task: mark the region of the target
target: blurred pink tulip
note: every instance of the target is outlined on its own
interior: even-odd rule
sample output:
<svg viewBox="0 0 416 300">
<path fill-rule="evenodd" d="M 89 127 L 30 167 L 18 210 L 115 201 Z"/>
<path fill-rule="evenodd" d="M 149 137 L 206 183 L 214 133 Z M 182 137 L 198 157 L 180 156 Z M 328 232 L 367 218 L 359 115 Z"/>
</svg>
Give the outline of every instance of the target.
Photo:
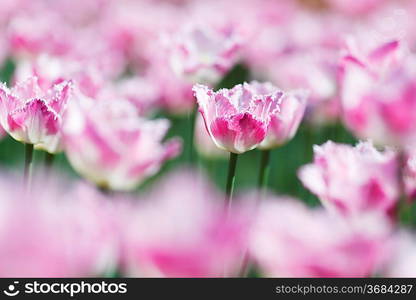
<svg viewBox="0 0 416 300">
<path fill-rule="evenodd" d="M 61 132 L 62 118 L 65 111 L 67 102 L 70 96 L 72 83 L 69 81 L 64 81 L 58 84 L 54 84 L 43 90 L 39 85 L 37 77 L 31 77 L 25 81 L 17 84 L 10 90 L 4 84 L 0 88 L 0 121 L 4 129 L 15 139 L 24 143 L 34 144 L 36 148 L 44 150 L 51 153 L 55 153 L 62 150 L 61 139 Z"/>
<path fill-rule="evenodd" d="M 18 82 L 22 81 L 30 77 L 37 76 L 39 85 L 44 89 L 52 85 L 68 80 L 72 80 L 83 93 L 91 97 L 95 97 L 101 89 L 104 84 L 104 79 L 96 67 L 91 64 L 83 63 L 74 59 L 52 56 L 44 54 L 43 55 L 37 56 L 36 59 L 19 60 L 14 75 L 14 80 Z"/>
<path fill-rule="evenodd" d="M 195 100 L 192 91 L 192 84 L 183 78 L 178 76 L 169 68 L 166 69 L 166 65 L 157 63 L 155 63 L 150 69 L 146 77 L 149 81 L 151 86 L 156 86 L 158 95 L 158 106 L 159 106 L 167 111 L 171 114 L 180 116 L 188 114 L 192 112 L 195 106 Z"/>
<path fill-rule="evenodd" d="M 390 229 L 387 223 L 375 216 L 361 216 L 353 219 L 345 220 L 329 214 L 324 209 L 311 209 L 294 200 L 282 199 L 270 199 L 261 204 L 251 235 L 250 248 L 250 254 L 258 265 L 265 276 L 276 277 L 365 277 L 376 273 L 390 253 Z"/>
<path fill-rule="evenodd" d="M 186 78 L 190 78 L 192 82 L 197 83 L 216 84 L 222 77 L 226 73 L 231 69 L 238 59 L 238 54 L 241 47 L 239 38 L 235 32 L 231 29 L 223 30 L 216 30 L 195 26 L 191 26 L 186 28 L 180 33 L 173 37 L 169 44 L 170 50 L 170 64 L 175 73 Z"/>
<path fill-rule="evenodd" d="M 327 63 L 333 61 L 343 41 L 343 34 L 347 32 L 348 25 L 341 17 L 328 14 L 318 14 L 297 8 L 283 8 L 273 7 L 274 11 L 265 11 L 259 16 L 250 22 L 238 20 L 239 23 L 250 27 L 249 31 L 254 31 L 250 34 L 251 38 L 244 47 L 245 53 L 245 58 L 249 65 L 258 73 L 269 70 L 274 73 L 279 74 L 279 63 L 285 70 L 289 70 L 298 77 L 307 78 L 309 74 L 296 69 L 296 65 L 309 70 L 319 68 L 321 72 L 325 71 L 323 67 Z M 286 2 L 267 1 L 272 5 L 276 6 L 291 6 Z M 263 9 L 267 8 L 267 5 L 257 5 Z M 322 83 L 316 82 L 317 86 L 322 88 Z M 283 73 L 280 79 L 285 80 Z M 294 88 L 289 86 L 284 86 L 284 88 Z M 311 82 L 315 78 L 310 78 Z M 262 15 L 272 14 L 269 16 Z M 308 28 L 307 32 L 304 28 Z"/>
<path fill-rule="evenodd" d="M 348 127 L 360 138 L 369 138 L 380 144 L 399 146 L 416 143 L 416 109 L 416 56 L 407 53 L 397 40 L 384 44 L 364 56 L 359 54 L 356 49 L 351 49 L 349 54 L 344 57 L 341 76 L 341 101 L 344 119 Z"/>
<path fill-rule="evenodd" d="M 141 182 L 148 177 L 154 175 L 165 161 L 178 155 L 181 150 L 181 143 L 177 140 L 172 140 L 166 143 L 161 143 L 169 127 L 169 122 L 163 119 L 154 121 L 141 119 L 137 114 L 136 110 L 132 104 L 126 100 L 121 99 L 113 101 L 87 98 L 78 93 L 78 98 L 71 103 L 68 109 L 63 129 L 65 150 L 71 164 L 80 174 L 101 187 L 117 190 L 132 190 Z"/>
<path fill-rule="evenodd" d="M 67 24 L 61 20 L 59 15 L 51 11 L 45 9 L 41 9 L 31 13 L 25 13 L 23 12 L 14 16 L 11 21 L 7 30 L 7 35 L 11 49 L 18 56 L 37 55 L 42 53 L 46 53 L 54 55 L 63 55 L 72 50 L 76 38 L 74 30 Z"/>
<path fill-rule="evenodd" d="M 283 89 L 295 89 L 301 87 L 310 90 L 309 105 L 313 105 L 319 103 L 332 100 L 336 95 L 337 91 L 336 72 L 336 59 L 334 53 L 322 49 L 313 51 L 310 49 L 282 55 L 276 58 L 273 63 L 269 63 L 268 70 L 269 78 Z"/>
<path fill-rule="evenodd" d="M 23 0 L 3 0 L 1 5 L 0 8 L 0 24 L 2 24 L 6 23 L 19 11 L 26 8 L 25 1 L 27 4 L 27 1 Z"/>
<path fill-rule="evenodd" d="M 120 80 L 114 83 L 108 85 L 114 91 L 110 91 L 110 95 L 106 95 L 105 97 L 111 97 L 112 92 L 115 99 L 120 97 L 127 100 L 133 104 L 136 108 L 140 116 L 144 116 L 148 115 L 160 108 L 160 87 L 152 80 L 147 77 L 134 76 Z"/>
<path fill-rule="evenodd" d="M 118 256 L 115 239 L 110 204 L 93 190 L 84 185 L 77 185 L 68 187 L 68 182 L 57 183 L 45 178 L 41 180 L 35 180 L 29 192 L 19 182 L 11 180 L 10 175 L 8 180 L 2 178 L 0 184 L 1 203 L 0 208 L 1 221 L 0 232 L 0 277 L 81 277 L 102 275 L 115 266 Z"/>
<path fill-rule="evenodd" d="M 166 1 L 161 1 L 157 3 L 153 1 L 110 1 L 104 15 L 98 21 L 97 27 L 102 39 L 106 42 L 113 51 L 123 54 L 124 58 L 128 61 L 129 67 L 134 69 L 141 73 L 148 68 L 159 62 L 160 59 L 166 60 L 165 69 L 169 69 L 168 56 L 163 45 L 160 44 L 160 37 L 163 32 L 177 32 L 180 25 L 190 15 L 183 8 Z M 155 57 L 158 52 L 163 52 L 163 56 Z M 136 17 L 140 14 L 140 18 Z"/>
<path fill-rule="evenodd" d="M 384 272 L 383 271 L 383 276 L 392 277 L 398 277 L 402 278 L 407 277 L 416 277 L 416 239 L 413 233 L 402 231 L 396 237 L 394 251 Z"/>
<path fill-rule="evenodd" d="M 203 85 L 195 85 L 193 89 L 194 93 L 199 105 L 199 109 L 204 119 L 206 128 L 214 142 L 220 149 L 239 154 L 254 149 L 265 139 L 271 118 L 271 117 L 279 112 L 279 104 L 284 93 L 269 83 L 254 82 L 238 85 L 231 89 L 222 89 L 216 92 Z"/>
<path fill-rule="evenodd" d="M 110 4 L 115 1 L 111 0 L 90 0 L 87 2 L 83 0 L 63 0 L 51 1 L 45 0 L 43 4 L 43 9 L 56 11 L 66 23 L 76 26 L 85 26 L 85 24 L 90 24 L 98 19 L 103 17 L 103 13 L 109 9 L 110 9 Z M 122 2 L 127 2 L 123 0 Z"/>
<path fill-rule="evenodd" d="M 158 277 L 219 277 L 237 275 L 246 248 L 249 220 L 246 214 L 241 212 L 237 205 L 227 212 L 226 207 L 222 202 L 223 196 L 219 194 L 198 174 L 183 171 L 169 176 L 163 183 L 159 183 L 145 200 L 138 203 L 136 211 L 131 211 L 131 216 L 127 221 L 126 230 L 124 261 L 128 274 L 133 276 Z"/>
<path fill-rule="evenodd" d="M 337 72 L 339 61 L 339 52 L 344 40 L 344 34 L 350 30 L 344 19 L 328 14 L 319 14 L 302 10 L 298 8 L 296 13 L 288 14 L 287 18 L 282 19 L 281 24 L 266 24 L 253 26 L 260 32 L 254 35 L 245 48 L 245 58 L 255 78 L 265 78 L 285 90 L 289 90 L 301 88 L 309 91 L 307 115 L 307 120 L 316 123 L 327 123 L 335 120 L 339 115 L 339 111 L 335 110 L 334 102 L 338 94 Z"/>
<path fill-rule="evenodd" d="M 304 114 L 307 102 L 307 97 L 308 93 L 305 91 L 291 91 L 284 94 L 280 104 L 280 112 L 271 116 L 270 122 L 266 137 L 259 146 L 260 149 L 272 149 L 281 146 L 294 137 L 301 122 Z"/>
<path fill-rule="evenodd" d="M 333 8 L 343 13 L 345 13 L 349 15 L 360 15 L 369 13 L 373 11 L 379 7 L 383 4 L 386 3 L 386 0 L 362 0 L 358 1 L 342 0 L 328 0 L 329 4 L 330 4 L 334 7 Z"/>
<path fill-rule="evenodd" d="M 387 214 L 391 213 L 398 203 L 400 194 L 398 176 L 399 178 L 398 164 L 396 155 L 392 150 L 379 151 L 369 142 L 361 143 L 354 147 L 344 144 L 337 144 L 329 141 L 320 146 L 314 146 L 314 162 L 302 167 L 299 172 L 299 177 L 303 184 L 312 192 L 317 195 L 325 206 L 344 215 L 353 215 L 368 211 L 376 211 Z"/>
</svg>

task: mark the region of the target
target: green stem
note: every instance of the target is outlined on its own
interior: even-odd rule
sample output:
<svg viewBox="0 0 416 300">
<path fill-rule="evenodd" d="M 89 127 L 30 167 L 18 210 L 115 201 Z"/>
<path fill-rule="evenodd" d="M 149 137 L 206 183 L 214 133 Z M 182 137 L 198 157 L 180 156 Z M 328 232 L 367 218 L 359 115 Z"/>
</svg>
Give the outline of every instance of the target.
<svg viewBox="0 0 416 300">
<path fill-rule="evenodd" d="M 30 180 L 30 175 L 31 167 L 33 159 L 33 151 L 34 147 L 33 144 L 25 144 L 25 155 L 24 174 L 24 180 L 25 184 L 29 184 Z"/>
<path fill-rule="evenodd" d="M 398 163 L 399 167 L 398 171 L 399 185 L 400 196 L 399 201 L 397 207 L 397 216 L 398 220 L 408 225 L 411 220 L 411 211 L 410 200 L 407 194 L 404 180 L 405 176 L 404 171 L 406 167 L 406 156 L 403 150 L 400 150 L 398 154 Z"/>
<path fill-rule="evenodd" d="M 268 184 L 268 180 L 270 171 L 270 163 L 269 165 L 270 157 L 270 150 L 265 150 L 261 151 L 261 159 L 259 172 L 258 183 L 258 187 L 259 195 L 262 196 L 266 189 Z"/>
<path fill-rule="evenodd" d="M 49 170 L 50 170 L 52 166 L 54 161 L 55 155 L 48 152 L 45 152 L 44 163 L 46 169 Z"/>
<path fill-rule="evenodd" d="M 226 188 L 226 203 L 230 206 L 232 202 L 233 193 L 234 189 L 235 175 L 236 168 L 238 156 L 238 154 L 232 153 L 230 152 L 227 181 Z"/>
<path fill-rule="evenodd" d="M 225 203 L 227 211 L 227 216 L 230 211 L 231 208 L 234 189 L 235 180 L 236 166 L 237 166 L 238 154 L 237 154 L 230 152 L 229 158 L 228 173 L 226 185 L 226 190 Z M 224 267 L 224 272 L 223 277 L 227 277 L 227 271 Z"/>
<path fill-rule="evenodd" d="M 263 197 L 267 187 L 269 174 L 270 172 L 270 150 L 264 150 L 262 151 L 261 152 L 261 159 L 259 172 L 258 183 L 258 193 L 257 202 L 259 202 Z M 247 277 L 249 271 L 251 266 L 251 261 L 250 261 L 247 253 L 244 253 L 243 258 L 242 265 L 240 270 L 239 277 Z"/>
<path fill-rule="evenodd" d="M 189 162 L 192 164 L 194 161 L 194 137 L 195 125 L 195 121 L 196 117 L 197 109 L 195 106 L 188 114 L 189 132 L 189 138 L 188 136 L 189 142 Z"/>
<path fill-rule="evenodd" d="M 113 192 L 112 191 L 109 187 L 110 186 L 104 185 L 100 185 L 96 187 L 99 188 L 97 189 L 105 195 L 111 196 Z"/>
</svg>

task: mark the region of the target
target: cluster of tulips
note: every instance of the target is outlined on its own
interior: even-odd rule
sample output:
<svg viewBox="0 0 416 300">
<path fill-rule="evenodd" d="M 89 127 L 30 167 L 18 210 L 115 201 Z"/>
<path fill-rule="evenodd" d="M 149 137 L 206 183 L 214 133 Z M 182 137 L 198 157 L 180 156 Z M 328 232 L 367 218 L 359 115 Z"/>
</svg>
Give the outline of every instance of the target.
<svg viewBox="0 0 416 300">
<path fill-rule="evenodd" d="M 0 112 L 1 136 L 21 143 L 25 151 L 24 167 L 0 171 L 0 277 L 33 277 L 133 276 L 146 277 L 366 277 L 373 276 L 416 277 L 416 237 L 409 222 L 403 222 L 403 215 L 414 219 L 413 203 L 416 196 L 416 21 L 416 3 L 412 0 L 284 0 L 87 0 L 2 0 L 0 7 L 0 75 L 5 82 L 0 85 Z M 298 181 L 322 203 L 315 208 L 294 197 L 268 191 L 272 153 L 290 144 L 300 126 L 314 129 L 332 122 L 341 122 L 359 141 L 354 145 L 337 143 L 328 138 L 324 145 L 313 145 L 313 161 L 296 170 Z M 238 178 L 238 158 L 255 149 L 260 153 L 256 188 L 241 189 Z M 215 186 L 202 170 L 199 160 L 220 160 L 225 164 L 228 157 L 228 173 L 221 187 Z M 192 166 L 182 166 L 167 173 L 162 170 L 166 162 L 177 159 L 189 146 Z M 186 120 L 186 136 L 169 137 L 170 122 L 179 118 Z M 54 158 L 63 153 L 78 176 L 74 179 L 54 164 Z M 40 151 L 46 153 L 43 167 L 33 168 L 34 154 Z"/>
</svg>

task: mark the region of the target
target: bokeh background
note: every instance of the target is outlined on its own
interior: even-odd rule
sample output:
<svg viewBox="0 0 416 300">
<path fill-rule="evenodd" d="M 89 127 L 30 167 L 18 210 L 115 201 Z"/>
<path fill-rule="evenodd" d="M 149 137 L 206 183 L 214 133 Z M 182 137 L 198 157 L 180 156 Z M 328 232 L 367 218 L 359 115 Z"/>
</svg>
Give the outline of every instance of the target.
<svg viewBox="0 0 416 300">
<path fill-rule="evenodd" d="M 141 87 L 143 94 L 154 91 L 155 83 L 146 86 L 147 70 L 157 64 L 157 71 L 168 75 L 170 83 L 160 82 L 151 110 L 145 117 L 151 119 L 167 118 L 172 123 L 166 138 L 181 137 L 183 148 L 180 155 L 164 163 L 158 172 L 141 183 L 132 191 L 132 195 L 144 195 L 164 177 L 175 170 L 191 167 L 205 174 L 221 190 L 225 190 L 228 166 L 228 156 L 210 157 L 198 151 L 195 122 L 198 114 L 196 101 L 190 91 L 187 108 L 179 113 L 165 102 L 170 102 L 168 85 L 181 85 L 185 79 L 190 87 L 199 82 L 186 78 L 178 78 L 171 74 L 171 66 L 167 63 L 154 62 L 160 58 L 149 54 L 148 48 L 163 48 L 158 38 L 162 36 L 177 37 L 182 27 L 197 22 L 200 15 L 238 28 L 243 37 L 241 54 L 231 67 L 211 86 L 214 90 L 233 87 L 238 84 L 254 80 L 271 82 L 283 90 L 302 88 L 310 90 L 312 95 L 301 124 L 295 136 L 284 145 L 271 151 L 270 170 L 267 186 L 271 193 L 295 197 L 312 207 L 320 206 L 321 202 L 316 196 L 303 186 L 298 177 L 298 168 L 313 161 L 313 145 L 320 145 L 329 140 L 334 142 L 355 145 L 360 140 L 347 128 L 338 105 L 340 93 L 338 83 L 338 64 L 345 50 L 345 41 L 356 35 L 373 45 L 392 40 L 406 41 L 411 51 L 416 50 L 416 40 L 414 36 L 416 5 L 414 0 L 376 0 L 368 1 L 326 0 L 249 0 L 240 1 L 214 0 L 209 1 L 197 0 L 122 0 L 94 0 L 86 6 L 85 1 L 58 0 L 6 1 L 0 27 L 2 32 L 1 43 L 5 49 L 0 69 L 0 80 L 10 86 L 15 82 L 16 71 L 23 61 L 32 60 L 41 55 L 61 56 L 47 48 L 34 50 L 27 46 L 18 47 L 14 44 L 19 33 L 21 19 L 29 16 L 22 32 L 28 36 L 39 34 L 36 20 L 49 13 L 58 17 L 57 29 L 63 24 L 73 26 L 78 34 L 68 37 L 69 42 L 77 43 L 77 39 L 88 39 L 90 32 L 96 32 L 95 38 L 106 45 L 98 51 L 116 53 L 117 57 L 122 56 L 121 70 L 106 78 L 108 86 L 132 77 L 145 82 Z M 240 194 L 257 188 L 261 151 L 256 149 L 240 155 L 236 175 L 236 193 Z M 0 142 L 0 167 L 18 174 L 24 168 L 25 150 L 23 145 L 5 133 Z M 71 166 L 64 152 L 56 154 L 53 165 L 55 172 L 76 180 L 83 179 Z M 411 201 L 399 215 L 398 222 L 405 227 L 411 228 L 416 226 L 416 204 Z M 34 150 L 34 169 L 42 167 L 46 158 L 45 152 Z M 332 93 L 320 95 L 320 80 L 329 80 Z M 285 61 L 294 57 L 299 59 L 300 63 L 283 67 Z M 303 80 L 281 80 L 294 72 Z M 41 44 L 50 42 L 48 34 L 40 34 Z M 262 276 L 254 270 L 249 276 Z M 320 70 L 316 73 L 310 71 L 311 66 Z M 120 276 L 116 271 L 109 276 Z M 162 93 L 168 88 L 168 96 Z M 312 52 L 320 55 L 311 56 Z"/>
</svg>

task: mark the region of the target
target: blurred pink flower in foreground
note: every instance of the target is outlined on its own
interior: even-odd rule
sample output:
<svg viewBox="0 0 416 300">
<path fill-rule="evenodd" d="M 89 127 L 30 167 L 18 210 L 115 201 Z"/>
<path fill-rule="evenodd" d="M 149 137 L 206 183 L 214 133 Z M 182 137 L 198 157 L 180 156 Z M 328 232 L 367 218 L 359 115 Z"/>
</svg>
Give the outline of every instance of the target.
<svg viewBox="0 0 416 300">
<path fill-rule="evenodd" d="M 100 186 L 116 190 L 129 190 L 135 188 L 139 183 L 159 170 L 163 162 L 178 155 L 181 150 L 181 143 L 177 140 L 172 140 L 166 143 L 161 142 L 166 134 L 170 123 L 166 120 L 146 120 L 138 117 L 136 110 L 129 101 L 117 98 L 112 101 L 87 98 L 78 93 L 79 98 L 74 100 L 68 108 L 63 130 L 64 136 L 65 150 L 71 164 L 80 174 Z"/>
<path fill-rule="evenodd" d="M 329 0 L 328 2 L 336 9 L 344 13 L 351 15 L 359 15 L 369 13 L 373 11 L 380 6 L 386 2 L 386 0 L 362 0 L 358 1 L 344 0 Z"/>
<path fill-rule="evenodd" d="M 170 63 L 174 71 L 178 74 L 185 77 L 190 78 L 192 82 L 197 82 L 209 84 L 214 84 L 218 82 L 224 74 L 230 70 L 236 62 L 238 58 L 239 49 L 241 48 L 239 38 L 233 29 L 229 28 L 222 30 L 217 30 L 199 26 L 191 26 L 186 28 L 180 33 L 173 37 L 169 45 L 171 49 L 170 54 Z"/>
<path fill-rule="evenodd" d="M 199 105 L 199 109 L 204 119 L 206 128 L 214 142 L 219 148 L 235 153 L 243 153 L 257 147 L 265 139 L 269 124 L 272 116 L 279 112 L 279 104 L 284 93 L 269 83 L 253 82 L 238 85 L 231 89 L 222 89 L 216 92 L 203 85 L 196 85 L 192 88 Z"/>
<path fill-rule="evenodd" d="M 4 85 L 0 85 L 0 122 L 4 129 L 15 139 L 24 143 L 34 144 L 36 148 L 42 149 L 51 153 L 55 153 L 61 150 L 61 132 L 62 118 L 65 111 L 67 102 L 70 96 L 72 82 L 66 81 L 47 87 L 49 88 L 43 89 L 39 86 L 37 77 L 31 77 L 25 81 L 17 84 L 10 90 Z"/>
<path fill-rule="evenodd" d="M 386 269 L 383 273 L 384 276 L 391 277 L 398 277 L 402 278 L 405 277 L 416 277 L 416 239 L 413 233 L 402 231 L 396 237 L 396 242 L 393 254 Z"/>
<path fill-rule="evenodd" d="M 281 99 L 280 108 L 280 112 L 271 116 L 269 127 L 266 137 L 259 146 L 260 149 L 272 149 L 281 146 L 294 137 L 301 122 L 304 114 L 307 103 L 307 91 L 292 91 L 285 93 Z"/>
<path fill-rule="evenodd" d="M 341 77 L 341 101 L 344 119 L 348 127 L 360 138 L 372 138 L 376 143 L 400 146 L 416 143 L 416 101 L 416 56 L 405 53 L 405 49 L 396 40 L 384 44 L 364 55 L 357 54 L 358 50 L 350 48 L 350 54 L 344 56 Z"/>
<path fill-rule="evenodd" d="M 234 275 L 238 272 L 246 248 L 249 220 L 248 216 L 239 209 L 237 204 L 228 213 L 226 207 L 222 202 L 223 196 L 219 194 L 198 174 L 183 171 L 169 176 L 163 183 L 158 185 L 145 201 L 137 203 L 137 210 L 131 212 L 131 216 L 127 221 L 125 243 L 125 257 L 124 262 L 128 268 L 128 274 L 133 276 L 160 277 L 218 277 Z"/>
<path fill-rule="evenodd" d="M 31 190 L 27 191 L 18 181 L 11 181 L 10 176 L 8 180 L 0 179 L 0 192 L 2 200 L 0 206 L 1 223 L 0 230 L 0 277 L 78 277 L 102 275 L 116 264 L 118 254 L 114 237 L 111 211 L 108 203 L 93 190 L 83 185 L 76 185 L 69 187 L 67 182 L 59 184 L 45 178 L 35 180 Z"/>
<path fill-rule="evenodd" d="M 361 213 L 365 211 L 378 211 L 386 214 L 391 213 L 397 204 L 400 196 L 398 178 L 399 174 L 398 169 L 398 164 L 395 153 L 390 150 L 386 150 L 380 153 L 370 142 L 361 143 L 354 147 L 344 144 L 337 144 L 329 141 L 320 146 L 314 146 L 314 162 L 302 167 L 299 172 L 299 177 L 303 184 L 312 192 L 318 196 L 324 205 L 344 215 L 352 215 Z"/>
<path fill-rule="evenodd" d="M 252 238 L 250 242 L 250 253 L 266 276 L 275 277 L 363 277 L 373 275 L 383 264 L 390 253 L 390 228 L 385 221 L 374 216 L 362 216 L 352 219 L 341 219 L 329 214 L 324 209 L 311 209 L 294 200 L 282 199 L 272 199 L 261 204 L 252 233 Z"/>
</svg>

